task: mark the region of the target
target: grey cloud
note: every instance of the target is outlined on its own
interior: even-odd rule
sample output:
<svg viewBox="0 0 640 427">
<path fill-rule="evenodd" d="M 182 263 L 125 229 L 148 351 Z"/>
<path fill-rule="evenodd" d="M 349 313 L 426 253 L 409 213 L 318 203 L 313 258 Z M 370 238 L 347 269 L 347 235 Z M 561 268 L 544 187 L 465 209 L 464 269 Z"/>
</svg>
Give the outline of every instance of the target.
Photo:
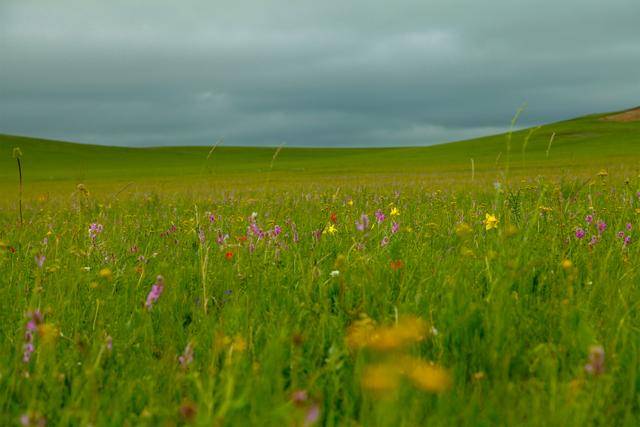
<svg viewBox="0 0 640 427">
<path fill-rule="evenodd" d="M 223 136 L 228 145 L 274 145 L 283 142 L 293 146 L 424 145 L 504 131 L 518 106 L 529 103 L 520 125 L 528 125 L 640 104 L 640 33 L 636 29 L 640 6 L 636 0 L 593 1 L 449 1 L 219 1 L 60 1 L 6 0 L 0 3 L 0 132 L 31 135 L 113 145 L 176 145 L 209 144 Z"/>
</svg>

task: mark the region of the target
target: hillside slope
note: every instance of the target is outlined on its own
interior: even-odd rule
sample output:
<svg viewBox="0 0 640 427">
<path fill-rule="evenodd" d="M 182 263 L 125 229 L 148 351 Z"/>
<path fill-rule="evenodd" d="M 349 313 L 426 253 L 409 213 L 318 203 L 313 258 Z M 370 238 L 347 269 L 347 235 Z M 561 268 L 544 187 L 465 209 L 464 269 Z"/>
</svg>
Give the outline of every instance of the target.
<svg viewBox="0 0 640 427">
<path fill-rule="evenodd" d="M 511 149 L 507 150 L 508 139 L 505 134 L 426 147 L 343 149 L 324 149 L 284 148 L 273 163 L 273 174 L 293 174 L 296 178 L 337 175 L 390 174 L 433 174 L 458 171 L 468 173 L 472 158 L 477 173 L 507 169 L 512 170 L 597 168 L 621 165 L 634 168 L 640 162 L 640 120 L 615 120 L 616 115 L 625 117 L 634 116 L 628 112 L 597 114 L 514 132 L 511 138 Z M 206 159 L 211 147 L 128 148 L 87 145 L 5 135 L 0 135 L 0 181 L 4 184 L 16 181 L 16 165 L 11 156 L 13 146 L 19 146 L 23 153 L 25 183 L 61 181 L 84 182 L 88 181 L 164 179 L 192 177 L 241 178 L 270 171 L 275 148 L 230 147 L 220 146 Z M 548 145 L 553 133 L 553 142 Z"/>
</svg>

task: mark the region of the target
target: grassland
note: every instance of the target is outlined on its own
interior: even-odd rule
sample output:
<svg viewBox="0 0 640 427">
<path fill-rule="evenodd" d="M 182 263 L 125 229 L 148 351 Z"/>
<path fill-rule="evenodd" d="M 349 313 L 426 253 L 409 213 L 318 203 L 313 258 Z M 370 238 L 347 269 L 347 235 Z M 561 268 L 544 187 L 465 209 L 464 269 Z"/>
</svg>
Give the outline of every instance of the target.
<svg viewBox="0 0 640 427">
<path fill-rule="evenodd" d="M 217 147 L 207 159 L 211 147 L 133 149 L 79 145 L 6 136 L 0 138 L 0 424 L 53 425 L 355 425 L 371 426 L 466 425 L 638 425 L 640 418 L 640 270 L 640 122 L 612 122 L 595 115 L 514 133 L 510 139 L 504 135 L 424 148 L 368 149 L 282 149 L 274 159 L 275 149 Z M 14 146 L 21 146 L 24 169 L 24 220 L 20 223 Z"/>
</svg>

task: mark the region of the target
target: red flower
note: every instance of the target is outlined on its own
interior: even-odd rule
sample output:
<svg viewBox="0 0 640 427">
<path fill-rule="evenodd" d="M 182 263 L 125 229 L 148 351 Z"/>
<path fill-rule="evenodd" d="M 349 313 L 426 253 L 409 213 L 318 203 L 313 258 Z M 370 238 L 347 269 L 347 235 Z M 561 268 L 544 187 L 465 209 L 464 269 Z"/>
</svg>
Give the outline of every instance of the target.
<svg viewBox="0 0 640 427">
<path fill-rule="evenodd" d="M 337 223 L 337 214 L 334 212 L 333 211 L 330 215 L 330 221 L 334 223 Z"/>
<path fill-rule="evenodd" d="M 233 252 L 229 252 L 231 251 L 227 252 L 226 251 L 225 258 L 228 260 L 232 260 L 234 255 Z"/>
<path fill-rule="evenodd" d="M 402 260 L 392 260 L 390 263 L 390 268 L 395 271 L 396 271 L 403 268 L 404 266 L 404 264 Z"/>
</svg>

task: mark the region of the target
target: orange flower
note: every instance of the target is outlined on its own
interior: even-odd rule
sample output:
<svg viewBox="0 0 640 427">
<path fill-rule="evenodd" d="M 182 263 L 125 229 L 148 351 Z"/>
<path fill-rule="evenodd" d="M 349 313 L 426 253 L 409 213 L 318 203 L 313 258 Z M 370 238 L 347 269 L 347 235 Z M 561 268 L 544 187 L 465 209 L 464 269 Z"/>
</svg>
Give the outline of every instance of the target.
<svg viewBox="0 0 640 427">
<path fill-rule="evenodd" d="M 393 260 L 391 261 L 390 262 L 390 268 L 394 271 L 396 271 L 403 268 L 404 266 L 404 264 L 402 260 Z"/>
<path fill-rule="evenodd" d="M 231 260 L 233 259 L 234 253 L 229 251 L 230 252 L 226 252 L 225 257 L 227 260 Z"/>
</svg>

